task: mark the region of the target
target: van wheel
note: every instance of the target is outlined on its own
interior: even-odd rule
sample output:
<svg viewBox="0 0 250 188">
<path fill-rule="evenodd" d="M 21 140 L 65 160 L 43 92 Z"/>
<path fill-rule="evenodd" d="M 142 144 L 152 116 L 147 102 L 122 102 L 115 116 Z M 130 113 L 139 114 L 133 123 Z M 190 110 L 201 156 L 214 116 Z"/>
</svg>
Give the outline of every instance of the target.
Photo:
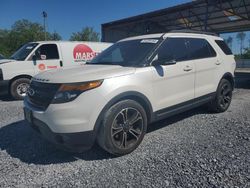
<svg viewBox="0 0 250 188">
<path fill-rule="evenodd" d="M 147 118 L 146 113 L 144 109 L 140 104 L 135 101 L 131 100 L 126 100 L 119 102 L 111 107 L 105 114 L 103 121 L 98 133 L 97 140 L 99 145 L 105 150 L 112 154 L 117 155 L 124 155 L 129 153 L 136 149 L 142 141 L 147 129 Z"/>
<path fill-rule="evenodd" d="M 232 92 L 233 90 L 232 85 L 228 80 L 224 79 L 222 79 L 221 82 L 220 82 L 217 90 L 215 99 L 213 99 L 209 105 L 210 109 L 214 112 L 219 113 L 224 112 L 229 108 L 232 98 Z"/>
<path fill-rule="evenodd" d="M 14 80 L 11 85 L 10 90 L 11 96 L 16 100 L 23 100 L 26 95 L 26 93 L 29 87 L 30 83 L 30 79 L 26 78 L 19 78 L 21 79 Z"/>
</svg>

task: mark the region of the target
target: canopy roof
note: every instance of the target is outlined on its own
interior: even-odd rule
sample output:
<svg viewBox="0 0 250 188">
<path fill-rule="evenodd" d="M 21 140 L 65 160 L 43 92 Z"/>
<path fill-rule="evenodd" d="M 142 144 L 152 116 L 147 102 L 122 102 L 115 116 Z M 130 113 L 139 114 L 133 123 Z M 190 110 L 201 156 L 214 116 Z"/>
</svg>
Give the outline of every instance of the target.
<svg viewBox="0 0 250 188">
<path fill-rule="evenodd" d="M 243 31 L 250 30 L 250 0 L 197 0 L 191 2 L 160 10 L 136 16 L 127 18 L 120 20 L 102 24 L 102 41 L 113 42 L 131 36 L 146 34 L 167 32 L 172 30 L 185 29 L 189 29 L 201 31 L 206 31 L 218 33 L 218 34 L 223 33 Z"/>
</svg>

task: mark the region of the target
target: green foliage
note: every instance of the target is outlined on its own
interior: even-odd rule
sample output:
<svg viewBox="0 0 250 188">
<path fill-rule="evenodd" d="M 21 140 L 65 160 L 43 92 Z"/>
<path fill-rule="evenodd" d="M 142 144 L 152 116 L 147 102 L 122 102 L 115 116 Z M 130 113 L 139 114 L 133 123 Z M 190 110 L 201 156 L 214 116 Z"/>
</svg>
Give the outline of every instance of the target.
<svg viewBox="0 0 250 188">
<path fill-rule="evenodd" d="M 73 33 L 70 38 L 71 41 L 100 41 L 99 34 L 100 33 L 95 32 L 93 28 L 91 27 L 87 27 L 83 28 L 80 32 Z"/>
<path fill-rule="evenodd" d="M 250 48 L 245 48 L 243 54 L 242 52 L 242 56 L 241 54 L 236 54 L 235 57 L 237 59 L 250 59 Z"/>
<path fill-rule="evenodd" d="M 237 32 L 236 38 L 239 40 L 240 44 L 240 53 L 242 56 L 244 47 L 244 42 L 246 35 L 244 32 L 239 32 L 238 34 Z"/>
<path fill-rule="evenodd" d="M 19 20 L 14 23 L 10 30 L 1 30 L 0 28 L 0 53 L 1 53 L 6 57 L 8 57 L 15 52 L 17 48 L 24 44 L 28 42 L 37 41 L 43 41 L 44 39 L 44 32 L 42 25 L 38 23 L 31 22 L 27 20 L 23 19 L 25 20 Z M 47 36 L 47 40 L 61 40 L 61 36 L 57 33 L 56 32 L 52 33 L 53 34 L 47 32 L 46 34 Z"/>
<path fill-rule="evenodd" d="M 57 41 L 62 40 L 62 38 L 57 32 L 53 32 L 53 33 L 50 34 L 50 33 L 47 35 L 49 40 Z"/>
<path fill-rule="evenodd" d="M 246 48 L 244 51 L 243 56 L 242 54 L 242 59 L 250 59 L 250 48 Z"/>
</svg>

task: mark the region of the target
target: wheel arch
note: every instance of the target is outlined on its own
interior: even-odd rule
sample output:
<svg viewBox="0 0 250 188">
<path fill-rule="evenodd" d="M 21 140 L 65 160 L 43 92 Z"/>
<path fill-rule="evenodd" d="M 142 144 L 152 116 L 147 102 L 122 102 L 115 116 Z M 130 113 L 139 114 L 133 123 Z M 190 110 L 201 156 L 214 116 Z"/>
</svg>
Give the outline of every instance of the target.
<svg viewBox="0 0 250 188">
<path fill-rule="evenodd" d="M 13 82 L 14 81 L 18 79 L 23 78 L 32 79 L 32 76 L 25 74 L 21 74 L 23 75 L 19 75 L 12 78 L 9 83 L 9 85 L 10 87 Z"/>
<path fill-rule="evenodd" d="M 134 100 L 140 104 L 145 109 L 149 124 L 153 119 L 153 109 L 151 104 L 149 100 L 144 94 L 134 91 L 129 91 L 120 94 L 111 99 L 105 106 L 102 110 L 97 119 L 95 125 L 94 129 L 95 133 L 97 133 L 101 125 L 101 122 L 104 116 L 106 111 L 112 106 L 118 102 L 120 101 L 129 99 Z"/>
</svg>

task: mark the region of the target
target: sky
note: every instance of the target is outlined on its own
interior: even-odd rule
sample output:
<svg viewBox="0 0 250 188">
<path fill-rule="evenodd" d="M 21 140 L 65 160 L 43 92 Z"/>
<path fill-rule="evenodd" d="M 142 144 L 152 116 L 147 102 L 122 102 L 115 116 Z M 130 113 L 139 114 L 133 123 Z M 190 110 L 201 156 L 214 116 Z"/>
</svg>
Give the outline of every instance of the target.
<svg viewBox="0 0 250 188">
<path fill-rule="evenodd" d="M 48 19 L 47 23 L 49 32 L 58 32 L 62 36 L 63 40 L 68 40 L 73 32 L 79 32 L 83 27 L 88 26 L 93 27 L 97 32 L 101 33 L 101 24 L 112 21 L 153 11 L 188 2 L 191 0 L 116 0 L 91 0 L 87 1 L 79 0 L 0 0 L 0 29 L 10 29 L 14 22 L 21 19 L 26 19 L 43 24 L 42 12 L 46 11 L 48 15 Z M 235 53 L 239 52 L 239 42 L 234 37 L 233 44 L 233 50 Z M 249 44 L 248 40 L 250 40 L 250 33 L 247 33 L 245 44 L 246 48 Z M 222 35 L 222 37 L 227 38 L 228 34 L 226 35 Z"/>
<path fill-rule="evenodd" d="M 187 2 L 189 2 L 189 0 L 116 0 L 88 0 L 90 1 L 82 0 L 0 0 L 0 28 L 5 28 L 9 29 L 16 20 L 22 19 L 26 19 L 43 24 L 42 12 L 46 11 L 48 15 L 48 28 L 50 32 L 57 31 L 65 40 L 69 39 L 70 35 L 74 32 L 80 31 L 83 27 L 88 26 L 94 27 L 95 31 L 101 32 L 101 24 L 104 23 L 148 12 L 168 7 Z"/>
</svg>

